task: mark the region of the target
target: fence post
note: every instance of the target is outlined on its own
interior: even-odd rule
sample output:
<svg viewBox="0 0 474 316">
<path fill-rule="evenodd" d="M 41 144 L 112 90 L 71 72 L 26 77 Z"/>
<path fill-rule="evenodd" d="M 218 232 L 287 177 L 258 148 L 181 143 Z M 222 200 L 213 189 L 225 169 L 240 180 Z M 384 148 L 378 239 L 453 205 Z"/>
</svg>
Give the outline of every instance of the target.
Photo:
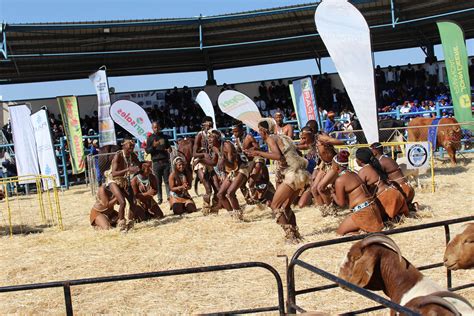
<svg viewBox="0 0 474 316">
<path fill-rule="evenodd" d="M 399 120 L 401 119 L 400 110 L 400 109 L 397 105 L 396 110 L 396 119 Z"/>
<path fill-rule="evenodd" d="M 65 282 L 63 286 L 65 300 L 66 310 L 66 314 L 67 316 L 71 316 L 73 315 L 73 311 L 71 295 L 70 284 L 67 282 Z"/>
<path fill-rule="evenodd" d="M 173 128 L 173 141 L 176 141 L 177 139 L 177 130 L 175 126 Z"/>
<path fill-rule="evenodd" d="M 66 155 L 65 146 L 64 137 L 61 137 L 60 140 L 61 159 L 63 169 L 64 185 L 66 189 L 69 189 L 69 185 L 67 171 Z"/>
<path fill-rule="evenodd" d="M 436 106 L 436 115 L 439 119 L 441 116 L 441 110 L 439 106 L 439 104 L 437 101 Z"/>
</svg>

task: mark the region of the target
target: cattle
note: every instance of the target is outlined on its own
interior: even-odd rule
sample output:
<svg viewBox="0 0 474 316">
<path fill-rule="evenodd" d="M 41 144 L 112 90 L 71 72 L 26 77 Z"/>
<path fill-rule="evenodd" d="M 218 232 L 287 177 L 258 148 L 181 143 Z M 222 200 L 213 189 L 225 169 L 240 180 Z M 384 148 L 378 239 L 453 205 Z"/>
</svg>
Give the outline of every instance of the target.
<svg viewBox="0 0 474 316">
<path fill-rule="evenodd" d="M 450 158 L 452 164 L 456 165 L 456 150 L 459 150 L 461 146 L 461 129 L 459 124 L 455 118 L 442 118 L 439 122 L 437 130 L 437 148 L 442 147 L 446 150 Z M 432 125 L 434 118 L 426 118 L 418 117 L 413 119 L 409 122 L 408 127 L 422 127 L 420 128 L 408 128 L 408 141 L 428 141 L 428 136 L 429 126 Z"/>
</svg>

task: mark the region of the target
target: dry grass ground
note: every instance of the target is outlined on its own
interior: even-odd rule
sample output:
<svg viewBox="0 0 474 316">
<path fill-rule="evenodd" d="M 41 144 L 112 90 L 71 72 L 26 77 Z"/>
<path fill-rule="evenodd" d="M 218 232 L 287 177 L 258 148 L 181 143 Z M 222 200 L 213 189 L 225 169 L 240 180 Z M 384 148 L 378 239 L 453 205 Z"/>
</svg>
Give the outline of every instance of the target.
<svg viewBox="0 0 474 316">
<path fill-rule="evenodd" d="M 89 211 L 94 199 L 86 187 L 76 187 L 60 195 L 65 231 L 49 228 L 40 233 L 0 238 L 0 286 L 49 281 L 164 270 L 249 261 L 262 261 L 274 266 L 286 282 L 285 260 L 276 256 L 285 255 L 291 256 L 300 245 L 286 245 L 281 228 L 275 224 L 268 208 L 248 207 L 245 213 L 245 222 L 237 223 L 223 212 L 216 216 L 205 217 L 198 213 L 180 217 L 171 215 L 168 209 L 162 205 L 167 217 L 163 220 L 137 224 L 127 235 L 114 230 L 102 232 L 93 230 L 89 224 Z M 73 287 L 72 292 L 75 311 L 80 314 L 145 314 L 190 314 L 275 305 L 277 301 L 275 284 L 270 273 L 257 269 L 243 270 Z M 428 188 L 429 178 L 422 179 L 423 187 L 417 190 L 417 200 L 422 208 L 419 219 L 408 219 L 400 226 L 408 226 L 454 218 L 473 214 L 473 197 L 474 161 L 461 159 L 461 164 L 455 168 L 437 162 L 437 192 L 433 195 Z M 64 314 L 64 300 L 62 288 L 24 292 L 0 294 L 0 314 Z M 441 228 L 394 236 L 406 258 L 417 265 L 442 261 L 444 249 L 444 234 Z M 327 312 L 333 314 L 373 305 L 369 300 L 339 289 L 299 296 L 298 303 L 307 309 Z M 336 238 L 334 231 L 343 217 L 322 217 L 317 208 L 296 209 L 299 228 L 307 243 Z M 338 266 L 351 244 L 324 247 L 307 253 L 302 258 L 332 273 L 337 273 Z M 296 269 L 297 289 L 324 284 L 328 282 L 300 269 Z M 453 272 L 453 286 L 474 281 L 474 270 Z M 425 273 L 445 285 L 445 268 L 438 268 Z M 474 289 L 460 292 L 474 303 Z M 460 225 L 454 225 L 451 232 L 456 233 L 462 229 Z M 2 220 L 0 231 L 5 228 Z"/>
</svg>

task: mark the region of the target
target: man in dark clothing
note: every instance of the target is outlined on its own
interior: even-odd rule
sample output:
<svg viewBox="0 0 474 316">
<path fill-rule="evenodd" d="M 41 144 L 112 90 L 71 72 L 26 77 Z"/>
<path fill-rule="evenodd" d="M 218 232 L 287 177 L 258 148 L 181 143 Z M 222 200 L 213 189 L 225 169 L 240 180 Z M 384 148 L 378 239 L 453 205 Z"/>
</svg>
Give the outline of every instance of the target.
<svg viewBox="0 0 474 316">
<path fill-rule="evenodd" d="M 171 149 L 169 141 L 167 136 L 160 132 L 160 126 L 158 122 L 153 122 L 152 128 L 154 133 L 148 137 L 147 142 L 146 152 L 150 154 L 152 159 L 153 165 L 153 174 L 157 177 L 158 183 L 157 194 L 158 200 L 158 204 L 161 204 L 163 202 L 162 193 L 162 182 L 164 181 L 166 189 L 167 197 L 169 199 L 169 186 L 170 164 L 170 153 Z"/>
</svg>

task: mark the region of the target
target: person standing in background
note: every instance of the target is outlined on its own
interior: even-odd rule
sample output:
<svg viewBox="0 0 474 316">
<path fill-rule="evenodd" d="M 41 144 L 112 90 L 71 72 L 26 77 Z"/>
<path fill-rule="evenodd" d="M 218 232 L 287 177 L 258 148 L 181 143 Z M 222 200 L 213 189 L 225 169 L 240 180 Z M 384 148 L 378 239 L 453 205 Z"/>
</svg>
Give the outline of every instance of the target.
<svg viewBox="0 0 474 316">
<path fill-rule="evenodd" d="M 155 121 L 152 125 L 153 133 L 148 137 L 147 142 L 146 153 L 150 154 L 153 165 L 153 172 L 156 177 L 158 181 L 157 192 L 158 204 L 161 204 L 163 201 L 162 190 L 162 185 L 163 181 L 165 184 L 167 199 L 169 199 L 169 186 L 170 164 L 170 155 L 171 147 L 167 136 L 162 133 L 161 132 L 159 123 Z"/>
</svg>

